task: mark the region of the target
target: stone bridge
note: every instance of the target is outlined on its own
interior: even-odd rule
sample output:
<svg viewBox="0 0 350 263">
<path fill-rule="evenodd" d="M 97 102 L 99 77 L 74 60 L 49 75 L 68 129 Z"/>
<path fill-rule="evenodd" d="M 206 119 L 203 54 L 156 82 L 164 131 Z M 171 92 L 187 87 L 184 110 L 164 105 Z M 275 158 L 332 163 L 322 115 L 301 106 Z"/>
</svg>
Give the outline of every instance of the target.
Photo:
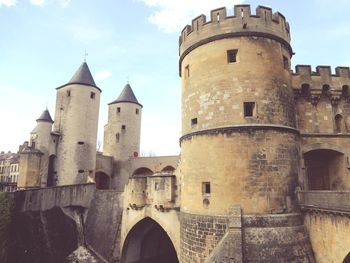
<svg viewBox="0 0 350 263">
<path fill-rule="evenodd" d="M 350 262 L 350 191 L 297 191 L 299 205 L 304 215 L 304 224 L 308 230 L 311 243 L 315 254 L 316 263 L 341 262 L 347 263 Z"/>
<path fill-rule="evenodd" d="M 137 176 L 131 177 L 124 191 L 120 192 L 112 190 L 95 190 L 95 184 L 86 184 L 27 190 L 7 194 L 12 206 L 13 220 L 10 233 L 16 244 L 10 248 L 10 262 L 37 262 L 54 263 L 63 262 L 78 248 L 84 247 L 89 253 L 89 257 L 67 262 L 177 262 L 180 254 L 180 208 L 178 196 L 178 184 L 176 176 L 171 173 L 161 173 L 144 176 Z M 350 251 L 350 191 L 297 191 L 299 204 L 304 220 L 304 224 L 308 231 L 317 262 L 344 262 Z M 232 225 L 229 217 L 228 229 L 222 240 L 212 253 L 206 262 L 214 262 L 222 256 L 222 251 L 226 251 L 228 246 L 232 251 L 233 241 L 240 240 L 240 226 Z M 241 249 L 241 244 L 236 242 L 233 249 Z M 235 217 L 237 213 L 233 213 L 232 222 L 236 222 Z M 242 225 L 247 216 L 242 214 Z"/>
</svg>

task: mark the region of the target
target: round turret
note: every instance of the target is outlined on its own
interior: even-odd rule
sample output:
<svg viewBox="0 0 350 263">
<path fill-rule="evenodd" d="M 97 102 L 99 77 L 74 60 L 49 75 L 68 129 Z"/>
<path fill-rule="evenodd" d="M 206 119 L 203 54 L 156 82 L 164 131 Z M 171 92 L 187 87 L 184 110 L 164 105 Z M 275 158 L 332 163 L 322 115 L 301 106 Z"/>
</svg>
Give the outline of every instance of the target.
<svg viewBox="0 0 350 263">
<path fill-rule="evenodd" d="M 57 88 L 56 109 L 54 131 L 60 135 L 57 150 L 57 164 L 58 184 L 61 185 L 81 183 L 86 183 L 89 177 L 93 178 L 94 174 L 96 159 L 96 147 L 99 107 L 101 90 L 96 86 L 89 69 L 85 61 L 77 71 L 68 83 Z"/>
<path fill-rule="evenodd" d="M 31 133 L 31 143 L 34 143 L 36 148 L 43 152 L 49 152 L 52 141 L 51 135 L 52 127 L 53 123 L 54 123 L 48 110 L 46 109 L 40 116 L 37 120 L 36 119 L 37 124 L 33 131 Z"/>
<path fill-rule="evenodd" d="M 132 157 L 138 157 L 140 149 L 141 117 L 142 106 L 138 101 L 129 84 L 127 84 L 117 99 L 109 104 L 108 111 L 108 122 L 105 126 L 104 135 L 103 154 L 109 156 L 113 156 L 115 160 L 126 160 Z"/>
<path fill-rule="evenodd" d="M 251 15 L 249 6 L 242 5 L 234 7 L 234 17 L 226 17 L 226 9 L 218 9 L 211 12 L 211 21 L 206 22 L 204 15 L 194 19 L 191 27 L 187 26 L 180 37 L 180 74 L 182 78 L 182 124 L 180 176 L 181 180 L 181 207 L 180 218 L 181 244 L 181 262 L 223 261 L 234 258 L 237 262 L 255 262 L 258 258 L 263 262 L 273 262 L 278 254 L 280 262 L 290 262 L 298 254 L 298 260 L 308 262 L 312 259 L 312 251 L 299 214 L 295 213 L 296 198 L 294 192 L 298 183 L 299 161 L 299 132 L 296 127 L 294 96 L 291 82 L 290 61 L 292 54 L 288 24 L 280 13 L 273 14 L 270 8 L 258 6 L 256 15 Z M 286 242 L 281 246 L 279 237 Z M 270 233 L 279 233 L 277 238 Z M 218 250 L 221 257 L 217 257 Z"/>
</svg>

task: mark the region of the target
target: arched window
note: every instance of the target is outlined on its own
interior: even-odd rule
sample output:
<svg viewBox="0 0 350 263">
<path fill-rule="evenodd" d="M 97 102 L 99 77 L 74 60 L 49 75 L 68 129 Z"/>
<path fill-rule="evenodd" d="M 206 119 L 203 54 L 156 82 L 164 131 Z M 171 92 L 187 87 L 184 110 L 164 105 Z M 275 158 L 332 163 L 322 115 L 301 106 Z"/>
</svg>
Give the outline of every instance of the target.
<svg viewBox="0 0 350 263">
<path fill-rule="evenodd" d="M 335 117 L 335 131 L 336 133 L 340 133 L 343 132 L 343 118 L 341 114 L 337 114 Z"/>
<path fill-rule="evenodd" d="M 326 96 L 329 96 L 330 94 L 330 86 L 328 84 L 324 84 L 326 85 L 323 85 L 322 90 L 322 94 Z"/>
<path fill-rule="evenodd" d="M 169 165 L 165 167 L 164 167 L 161 172 L 169 173 L 173 173 L 175 170 L 175 168 Z"/>
<path fill-rule="evenodd" d="M 301 85 L 301 92 L 302 96 L 309 96 L 310 94 L 310 85 L 305 83 Z"/>
</svg>

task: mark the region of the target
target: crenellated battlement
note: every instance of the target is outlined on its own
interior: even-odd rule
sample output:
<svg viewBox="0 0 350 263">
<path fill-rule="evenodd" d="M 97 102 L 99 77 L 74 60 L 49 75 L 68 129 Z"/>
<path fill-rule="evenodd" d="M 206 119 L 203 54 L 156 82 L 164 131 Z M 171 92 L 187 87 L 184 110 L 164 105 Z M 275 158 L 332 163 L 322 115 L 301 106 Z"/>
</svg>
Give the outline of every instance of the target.
<svg viewBox="0 0 350 263">
<path fill-rule="evenodd" d="M 326 95 L 332 99 L 332 101 L 337 102 L 341 96 L 349 100 L 350 92 L 349 94 L 350 80 L 350 67 L 336 67 L 334 75 L 330 66 L 317 66 L 315 71 L 313 71 L 310 65 L 297 65 L 295 68 L 295 72 L 292 72 L 292 86 L 295 92 L 296 96 L 301 96 L 312 97 L 315 103 L 317 103 L 318 99 L 322 94 Z"/>
<path fill-rule="evenodd" d="M 250 5 L 236 5 L 234 8 L 234 16 L 227 16 L 227 11 L 225 7 L 212 10 L 210 14 L 210 21 L 207 21 L 205 15 L 201 15 L 193 19 L 191 25 L 185 26 L 181 33 L 179 40 L 180 52 L 181 56 L 186 54 L 188 50 L 205 43 L 223 38 L 246 36 L 260 36 L 270 38 L 282 42 L 289 50 L 292 55 L 292 50 L 289 44 L 290 40 L 290 32 L 289 25 L 284 16 L 280 12 L 273 13 L 271 8 L 262 6 L 258 6 L 256 9 L 256 14 L 252 14 Z"/>
</svg>

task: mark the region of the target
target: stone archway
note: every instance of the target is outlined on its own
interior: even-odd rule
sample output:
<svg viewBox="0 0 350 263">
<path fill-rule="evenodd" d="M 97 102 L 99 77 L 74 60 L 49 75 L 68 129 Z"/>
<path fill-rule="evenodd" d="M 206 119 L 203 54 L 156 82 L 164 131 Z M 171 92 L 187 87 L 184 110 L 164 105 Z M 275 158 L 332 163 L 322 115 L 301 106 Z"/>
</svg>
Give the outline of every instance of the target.
<svg viewBox="0 0 350 263">
<path fill-rule="evenodd" d="M 96 172 L 95 177 L 96 189 L 102 190 L 106 190 L 110 189 L 110 177 L 106 174 L 103 172 Z"/>
<path fill-rule="evenodd" d="M 316 149 L 304 153 L 304 158 L 308 183 L 308 190 L 336 190 L 342 188 L 341 183 L 341 179 L 343 175 L 344 171 L 344 154 L 338 151 L 329 149 Z"/>
<path fill-rule="evenodd" d="M 124 244 L 122 251 L 122 256 L 121 263 L 163 263 L 165 262 L 170 263 L 179 263 L 177 256 L 176 251 L 172 242 L 168 235 L 162 227 L 155 221 L 148 217 L 139 222 L 131 229 L 126 238 Z"/>
<path fill-rule="evenodd" d="M 350 251 L 347 256 L 344 258 L 343 263 L 350 263 Z"/>
<path fill-rule="evenodd" d="M 148 176 L 153 174 L 153 171 L 150 169 L 146 167 L 141 167 L 137 169 L 133 172 L 132 176 Z"/>
</svg>

